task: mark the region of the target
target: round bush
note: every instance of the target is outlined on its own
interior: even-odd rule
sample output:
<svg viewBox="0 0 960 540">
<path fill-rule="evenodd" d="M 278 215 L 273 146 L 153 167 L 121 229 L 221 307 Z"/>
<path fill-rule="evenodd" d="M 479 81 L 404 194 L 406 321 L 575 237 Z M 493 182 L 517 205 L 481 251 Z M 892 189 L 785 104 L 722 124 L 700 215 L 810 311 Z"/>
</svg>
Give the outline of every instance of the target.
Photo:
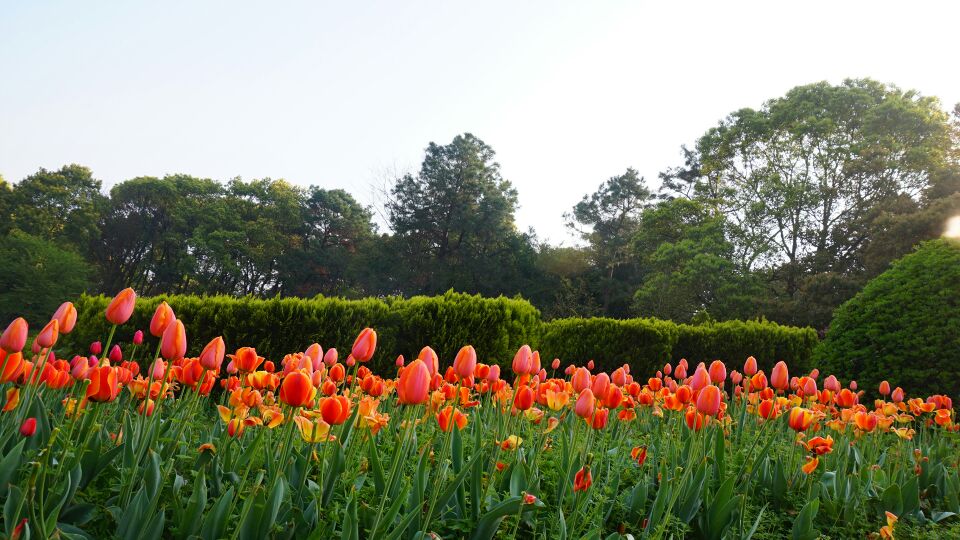
<svg viewBox="0 0 960 540">
<path fill-rule="evenodd" d="M 822 369 L 831 370 L 840 377 L 853 378 L 871 395 L 876 395 L 879 382 L 887 379 L 892 387 L 901 386 L 908 394 L 931 393 L 946 394 L 956 398 L 960 389 L 960 245 L 948 240 L 936 240 L 922 243 L 916 251 L 895 262 L 891 268 L 868 283 L 862 291 L 838 309 L 825 339 L 815 353 Z"/>
</svg>

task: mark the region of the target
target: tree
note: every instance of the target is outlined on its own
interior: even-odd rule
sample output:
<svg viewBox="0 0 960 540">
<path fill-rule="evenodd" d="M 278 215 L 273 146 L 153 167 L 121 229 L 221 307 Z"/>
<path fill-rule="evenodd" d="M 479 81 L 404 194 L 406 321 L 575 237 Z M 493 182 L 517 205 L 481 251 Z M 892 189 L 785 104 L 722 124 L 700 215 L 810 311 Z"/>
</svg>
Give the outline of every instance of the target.
<svg viewBox="0 0 960 540">
<path fill-rule="evenodd" d="M 517 193 L 510 183 L 501 177 L 493 149 L 471 133 L 456 136 L 450 144 L 443 146 L 430 142 L 418 175 L 407 174 L 396 181 L 386 207 L 393 232 L 395 292 L 436 294 L 451 289 L 493 295 L 520 291 L 535 260 L 530 237 L 517 232 L 513 215 L 517 207 Z"/>
<path fill-rule="evenodd" d="M 638 232 L 633 239 L 633 251 L 644 270 L 643 278 L 634 296 L 635 308 L 641 316 L 651 316 L 683 322 L 691 321 L 698 313 L 724 319 L 753 317 L 759 315 L 747 299 L 755 283 L 749 277 L 742 274 L 732 259 L 733 247 L 725 236 L 726 223 L 722 216 L 713 215 L 699 202 L 682 199 L 663 202 L 643 212 Z"/>
<path fill-rule="evenodd" d="M 0 267 L 0 320 L 8 321 L 18 316 L 24 316 L 33 325 L 44 325 L 63 301 L 75 298 L 88 289 L 90 285 L 91 268 L 79 254 L 55 242 L 34 236 L 16 229 L 0 239 L 0 259 L 3 263 Z"/>
<path fill-rule="evenodd" d="M 49 171 L 42 168 L 36 173 L 25 178 L 15 185 L 9 201 L 12 225 L 28 233 L 47 240 L 67 242 L 77 250 L 83 252 L 88 249 L 90 244 L 99 234 L 97 223 L 104 198 L 100 192 L 101 182 L 93 178 L 91 170 L 76 164 L 64 166 L 59 171 Z"/>
<path fill-rule="evenodd" d="M 0 235 L 4 235 L 9 231 L 10 225 L 12 191 L 8 183 L 4 180 L 2 175 L 0 175 Z"/>
<path fill-rule="evenodd" d="M 624 174 L 612 177 L 600 185 L 597 191 L 584 197 L 573 209 L 571 213 L 565 215 L 568 227 L 576 231 L 589 243 L 595 266 L 602 275 L 598 284 L 601 290 L 602 314 L 624 316 L 629 308 L 631 263 L 630 240 L 638 228 L 641 212 L 649 205 L 653 198 L 642 177 L 633 168 L 628 168 Z M 617 273 L 623 268 L 623 275 Z"/>
</svg>

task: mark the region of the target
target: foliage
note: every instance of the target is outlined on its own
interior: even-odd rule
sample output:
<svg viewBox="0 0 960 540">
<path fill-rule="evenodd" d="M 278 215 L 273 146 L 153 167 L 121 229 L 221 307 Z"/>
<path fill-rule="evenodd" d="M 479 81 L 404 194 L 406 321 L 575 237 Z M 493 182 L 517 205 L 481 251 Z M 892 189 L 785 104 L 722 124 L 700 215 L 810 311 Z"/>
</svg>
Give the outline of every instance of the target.
<svg viewBox="0 0 960 540">
<path fill-rule="evenodd" d="M 383 372 L 392 366 L 397 355 L 402 354 L 409 358 L 416 356 L 422 343 L 431 343 L 441 358 L 450 360 L 467 341 L 473 343 L 483 361 L 507 363 L 521 343 L 535 341 L 539 325 L 539 312 L 526 301 L 504 298 L 483 298 L 479 296 L 449 292 L 441 296 L 352 300 L 320 297 L 311 299 L 173 295 L 138 298 L 131 324 L 117 334 L 117 341 L 129 343 L 135 330 L 148 328 L 157 305 L 166 300 L 182 318 L 192 345 L 191 353 L 199 354 L 199 348 L 220 334 L 228 344 L 250 344 L 268 358 L 278 362 L 294 343 L 303 350 L 316 341 L 327 347 L 339 345 L 344 356 L 350 352 L 341 348 L 350 345 L 357 328 L 371 325 L 381 329 L 382 337 L 372 365 Z M 105 296 L 85 296 L 75 302 L 78 312 L 79 330 L 64 338 L 66 344 L 81 350 L 106 332 L 108 324 L 102 316 L 109 299 Z"/>
<path fill-rule="evenodd" d="M 79 254 L 69 249 L 64 249 L 57 244 L 15 229 L 0 239 L 0 295 L 0 320 L 9 321 L 20 314 L 35 323 L 43 322 L 61 303 L 63 298 L 73 298 L 90 288 L 92 269 Z"/>
<path fill-rule="evenodd" d="M 953 396 L 960 394 L 960 367 L 955 360 L 960 353 L 960 248 L 950 240 L 936 240 L 922 244 L 915 252 L 900 259 L 888 270 L 867 284 L 862 291 L 839 308 L 825 339 L 817 351 L 817 358 L 826 368 L 856 379 L 863 387 L 873 391 L 882 379 L 887 379 L 892 386 L 919 388 L 926 392 L 947 394 Z"/>
</svg>

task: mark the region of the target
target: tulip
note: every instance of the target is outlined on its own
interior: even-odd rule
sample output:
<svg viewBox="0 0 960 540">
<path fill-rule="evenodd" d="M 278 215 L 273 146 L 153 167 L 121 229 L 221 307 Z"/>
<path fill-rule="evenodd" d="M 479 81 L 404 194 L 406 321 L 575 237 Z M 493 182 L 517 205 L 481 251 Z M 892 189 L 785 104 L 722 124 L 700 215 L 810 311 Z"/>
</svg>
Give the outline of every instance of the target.
<svg viewBox="0 0 960 540">
<path fill-rule="evenodd" d="M 879 388 L 879 392 L 882 396 L 886 396 L 890 394 L 891 390 L 889 382 L 885 380 L 884 380 L 880 383 Z"/>
<path fill-rule="evenodd" d="M 551 367 L 553 370 L 557 370 L 559 368 L 561 363 L 559 358 L 555 358 L 551 363 Z"/>
<path fill-rule="evenodd" d="M 466 426 L 468 422 L 468 417 L 459 410 L 451 406 L 447 406 L 436 415 L 436 418 L 439 426 L 442 432 L 451 432 L 454 426 L 456 426 L 458 430 L 463 430 Z"/>
<path fill-rule="evenodd" d="M 806 474 L 810 474 L 814 472 L 817 468 L 819 464 L 819 457 L 813 456 L 814 457 L 808 456 L 806 463 L 802 467 L 802 471 Z"/>
<path fill-rule="evenodd" d="M 232 363 L 234 364 L 238 371 L 247 373 L 255 371 L 260 365 L 264 361 L 263 357 L 258 356 L 256 350 L 251 347 L 241 347 L 232 357 Z"/>
<path fill-rule="evenodd" d="M 414 405 L 422 403 L 427 400 L 429 394 L 430 380 L 430 372 L 423 360 L 417 359 L 401 370 L 396 386 L 399 402 L 403 404 L 409 404 Z"/>
<path fill-rule="evenodd" d="M 751 377 L 757 373 L 758 369 L 757 360 L 753 356 L 749 356 L 746 360 L 744 365 L 743 372 L 747 376 Z"/>
<path fill-rule="evenodd" d="M 90 376 L 90 383 L 87 387 L 86 393 L 86 397 L 90 400 L 97 402 L 106 402 L 113 401 L 119 395 L 119 382 L 115 368 L 108 366 L 92 367 L 88 373 Z"/>
<path fill-rule="evenodd" d="M 591 389 L 593 393 L 597 398 L 602 399 L 606 394 L 610 386 L 610 381 L 609 376 L 605 373 L 600 373 L 595 377 L 591 386 Z"/>
<path fill-rule="evenodd" d="M 425 346 L 418 355 L 418 359 L 422 361 L 427 368 L 430 375 L 432 377 L 438 373 L 439 369 L 439 359 L 437 353 L 431 347 Z"/>
<path fill-rule="evenodd" d="M 517 389 L 514 401 L 514 406 L 517 410 L 526 411 L 532 407 L 534 399 L 534 392 L 529 386 L 521 386 Z"/>
<path fill-rule="evenodd" d="M 595 397 L 592 391 L 588 388 L 585 388 L 580 394 L 576 402 L 574 409 L 577 415 L 588 420 L 593 415 L 595 408 Z"/>
<path fill-rule="evenodd" d="M 165 329 L 162 337 L 160 350 L 163 357 L 168 360 L 179 360 L 186 354 L 187 340 L 183 323 L 179 320 L 175 320 L 170 322 Z"/>
<path fill-rule="evenodd" d="M 0 336 L 0 349 L 10 353 L 16 353 L 22 351 L 23 347 L 25 346 L 28 334 L 28 325 L 25 319 L 21 317 L 11 322 Z"/>
<path fill-rule="evenodd" d="M 51 319 L 36 337 L 36 342 L 41 348 L 48 349 L 52 347 L 57 342 L 59 334 L 59 321 L 56 319 Z"/>
<path fill-rule="evenodd" d="M 322 399 L 320 405 L 321 416 L 326 423 L 332 425 L 339 425 L 344 423 L 348 418 L 350 411 L 350 402 L 345 396 L 339 395 L 328 397 Z"/>
<path fill-rule="evenodd" d="M 304 354 L 309 357 L 312 365 L 316 365 L 318 362 L 322 364 L 323 358 L 323 351 L 321 347 L 318 343 L 313 343 L 305 350 Z M 319 369 L 317 366 L 313 369 Z"/>
<path fill-rule="evenodd" d="M 6 383 L 18 379 L 24 368 L 24 363 L 22 353 L 18 351 L 9 354 L 7 351 L 0 349 L 0 384 Z"/>
<path fill-rule="evenodd" d="M 572 376 L 571 381 L 574 391 L 578 393 L 591 386 L 591 379 L 590 372 L 587 368 L 581 367 L 576 369 Z"/>
<path fill-rule="evenodd" d="M 375 353 L 377 341 L 377 334 L 372 328 L 365 328 L 358 336 L 355 341 L 352 348 L 351 355 L 359 362 L 364 363 L 370 360 Z"/>
<path fill-rule="evenodd" d="M 63 334 L 69 334 L 74 329 L 77 319 L 77 310 L 72 302 L 65 302 L 59 306 L 59 307 L 53 316 L 53 318 L 58 320 L 59 326 L 59 332 Z"/>
<path fill-rule="evenodd" d="M 37 421 L 35 417 L 30 417 L 25 420 L 22 424 L 20 428 L 20 434 L 24 437 L 32 437 L 36 431 Z"/>
<path fill-rule="evenodd" d="M 717 416 L 721 405 L 721 392 L 719 388 L 712 385 L 708 385 L 699 392 L 696 402 L 696 409 L 702 414 L 709 416 Z"/>
<path fill-rule="evenodd" d="M 338 361 L 338 352 L 336 348 L 332 348 L 327 350 L 323 357 L 323 361 L 325 365 L 330 366 L 335 365 Z"/>
<path fill-rule="evenodd" d="M 574 492 L 585 491 L 592 485 L 592 476 L 589 465 L 583 467 L 576 473 L 574 481 Z"/>
<path fill-rule="evenodd" d="M 775 389 L 783 391 L 788 389 L 790 380 L 787 366 L 784 361 L 779 361 L 774 367 L 771 373 L 770 379 L 770 383 Z"/>
<path fill-rule="evenodd" d="M 610 386 L 602 400 L 604 406 L 611 409 L 616 409 L 623 401 L 623 391 L 617 386 Z"/>
<path fill-rule="evenodd" d="M 831 436 L 825 437 L 817 436 L 803 443 L 807 450 L 818 455 L 826 454 L 831 452 L 834 442 Z"/>
<path fill-rule="evenodd" d="M 522 345 L 515 355 L 512 364 L 512 370 L 517 375 L 521 375 L 533 373 L 533 368 L 534 364 L 533 359 L 533 353 L 529 345 Z"/>
<path fill-rule="evenodd" d="M 642 467 L 646 459 L 647 455 L 647 447 L 645 446 L 643 447 L 634 447 L 631 451 L 631 456 L 633 460 L 637 462 L 637 465 Z"/>
<path fill-rule="evenodd" d="M 831 374 L 824 380 L 823 384 L 823 388 L 832 392 L 836 393 L 841 390 L 841 386 L 838 380 L 835 376 Z"/>
<path fill-rule="evenodd" d="M 758 415 L 765 419 L 774 419 L 778 417 L 780 412 L 775 400 L 769 399 L 761 401 L 758 407 Z"/>
<path fill-rule="evenodd" d="M 791 408 L 788 418 L 788 426 L 798 432 L 804 431 L 812 425 L 816 418 L 813 411 L 798 407 Z"/>
<path fill-rule="evenodd" d="M 891 400 L 895 403 L 901 403 L 904 399 L 904 392 L 901 387 L 896 387 L 892 392 L 891 396 Z"/>
<path fill-rule="evenodd" d="M 89 350 L 91 354 L 97 356 L 102 353 L 102 345 L 100 341 L 95 341 L 90 344 Z"/>
<path fill-rule="evenodd" d="M 489 371 L 486 377 L 486 380 L 491 383 L 496 383 L 500 378 L 501 370 L 500 366 L 495 364 L 489 367 Z"/>
<path fill-rule="evenodd" d="M 111 349 L 108 356 L 110 361 L 115 363 L 119 363 L 123 360 L 123 356 L 122 351 L 119 345 L 114 345 Z"/>
<path fill-rule="evenodd" d="M 144 334 L 142 330 L 137 330 L 134 334 L 133 338 L 132 340 L 133 344 L 138 346 L 142 344 L 144 339 Z"/>
<path fill-rule="evenodd" d="M 465 379 L 474 375 L 477 363 L 477 356 L 474 347 L 470 345 L 466 345 L 460 349 L 454 361 L 453 367 L 455 372 L 461 379 Z"/>
<path fill-rule="evenodd" d="M 403 367 L 405 363 L 405 359 L 403 355 L 401 354 L 400 356 L 399 354 L 395 361 L 395 365 L 399 368 Z"/>
<path fill-rule="evenodd" d="M 726 368 L 723 362 L 719 360 L 716 360 L 711 363 L 708 370 L 711 382 L 715 384 L 722 384 L 726 380 L 727 374 Z"/>
<path fill-rule="evenodd" d="M 337 363 L 330 367 L 329 374 L 330 379 L 337 383 L 342 382 L 346 376 L 346 372 L 345 368 L 343 364 Z"/>
<path fill-rule="evenodd" d="M 609 415 L 609 409 L 600 407 L 602 408 L 597 409 L 591 421 L 591 425 L 593 429 L 600 430 L 607 426 Z"/>
<path fill-rule="evenodd" d="M 225 355 L 225 344 L 223 338 L 218 336 L 209 342 L 202 351 L 199 357 L 200 364 L 207 370 L 210 370 L 218 373 Z"/>
<path fill-rule="evenodd" d="M 130 288 L 126 288 L 115 296 L 105 310 L 105 315 L 108 321 L 115 325 L 121 325 L 127 322 L 130 318 L 134 310 L 136 299 L 136 293 Z"/>
</svg>

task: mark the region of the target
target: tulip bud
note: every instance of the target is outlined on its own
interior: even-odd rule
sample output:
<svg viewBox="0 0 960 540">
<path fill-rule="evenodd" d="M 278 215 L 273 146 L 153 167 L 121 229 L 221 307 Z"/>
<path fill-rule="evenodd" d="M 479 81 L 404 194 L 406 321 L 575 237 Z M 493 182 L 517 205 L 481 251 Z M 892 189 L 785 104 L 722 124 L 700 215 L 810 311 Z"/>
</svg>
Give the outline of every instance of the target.
<svg viewBox="0 0 960 540">
<path fill-rule="evenodd" d="M 891 390 L 890 385 L 888 381 L 885 380 L 880 383 L 879 388 L 879 393 L 884 396 L 886 396 L 890 394 Z"/>
<path fill-rule="evenodd" d="M 711 381 L 715 384 L 722 384 L 726 379 L 727 373 L 726 368 L 723 362 L 719 360 L 714 360 L 711 364 L 708 371 L 710 376 Z"/>
<path fill-rule="evenodd" d="M 595 367 L 594 359 L 593 361 L 592 359 L 588 361 L 587 365 L 587 369 L 591 370 L 592 371 Z"/>
<path fill-rule="evenodd" d="M 403 367 L 405 363 L 405 360 L 403 354 L 399 355 L 398 356 L 395 361 L 395 365 L 398 367 Z"/>
<path fill-rule="evenodd" d="M 132 341 L 134 345 L 138 345 L 138 346 L 142 344 L 144 339 L 144 334 L 142 330 L 137 330 L 134 334 L 133 339 Z"/>
<path fill-rule="evenodd" d="M 11 322 L 0 337 L 0 348 L 9 353 L 21 352 L 26 343 L 28 332 L 28 325 L 25 319 L 21 317 Z"/>
<path fill-rule="evenodd" d="M 75 326 L 77 319 L 77 310 L 72 302 L 63 302 L 52 317 L 58 320 L 59 326 L 59 332 L 63 334 L 69 334 Z"/>
<path fill-rule="evenodd" d="M 351 354 L 356 360 L 362 363 L 369 361 L 375 353 L 377 341 L 377 334 L 372 328 L 364 328 L 354 342 Z"/>
<path fill-rule="evenodd" d="M 163 300 L 157 307 L 150 323 L 149 329 L 151 334 L 156 337 L 161 337 L 169 324 L 176 319 L 175 315 L 171 307 Z"/>
<path fill-rule="evenodd" d="M 93 355 L 99 356 L 102 352 L 102 345 L 100 341 L 96 341 L 91 343 L 89 348 L 89 352 Z"/>
<path fill-rule="evenodd" d="M 35 417 L 31 417 L 26 419 L 23 423 L 20 428 L 20 434 L 25 437 L 32 437 L 36 430 L 37 425 L 37 421 Z"/>
<path fill-rule="evenodd" d="M 575 404 L 575 413 L 580 417 L 588 419 L 592 416 L 595 408 L 595 397 L 592 391 L 588 388 L 585 388 L 580 394 Z"/>
<path fill-rule="evenodd" d="M 108 321 L 115 325 L 121 325 L 127 322 L 131 316 L 135 307 L 136 297 L 136 293 L 130 288 L 126 288 L 115 296 L 105 310 L 105 315 Z"/>
<path fill-rule="evenodd" d="M 51 347 L 57 342 L 59 334 L 59 322 L 57 319 L 53 319 L 47 323 L 47 324 L 36 337 L 36 343 L 40 348 L 47 349 Z"/>
<path fill-rule="evenodd" d="M 746 360 L 743 370 L 744 374 L 751 377 L 756 374 L 758 370 L 757 361 L 753 356 L 749 356 Z"/>
<path fill-rule="evenodd" d="M 512 364 L 512 369 L 515 374 L 522 375 L 532 373 L 533 365 L 533 354 L 529 345 L 523 345 L 518 350 L 514 357 Z"/>
<path fill-rule="evenodd" d="M 453 366 L 454 370 L 459 377 L 464 379 L 473 376 L 477 363 L 477 357 L 475 349 L 471 345 L 467 345 L 462 347 L 455 358 Z"/>
<path fill-rule="evenodd" d="M 119 345 L 114 345 L 111 349 L 108 356 L 110 361 L 114 363 L 118 363 L 122 361 L 123 357 L 121 347 L 120 349 Z"/>
<path fill-rule="evenodd" d="M 161 355 L 168 360 L 178 360 L 184 357 L 187 346 L 187 342 L 184 325 L 181 320 L 176 320 L 168 324 L 166 329 L 163 334 L 161 344 Z"/>
<path fill-rule="evenodd" d="M 770 383 L 775 389 L 782 390 L 788 390 L 790 380 L 787 366 L 784 361 L 779 361 L 774 367 L 771 373 L 770 379 Z"/>
<path fill-rule="evenodd" d="M 352 354 L 348 356 L 345 362 L 345 363 L 347 367 L 352 367 L 356 364 L 356 360 L 354 356 Z"/>
<path fill-rule="evenodd" d="M 205 369 L 219 372 L 223 360 L 225 355 L 225 344 L 223 338 L 218 336 L 209 342 L 200 354 L 199 361 L 201 365 Z"/>
</svg>

